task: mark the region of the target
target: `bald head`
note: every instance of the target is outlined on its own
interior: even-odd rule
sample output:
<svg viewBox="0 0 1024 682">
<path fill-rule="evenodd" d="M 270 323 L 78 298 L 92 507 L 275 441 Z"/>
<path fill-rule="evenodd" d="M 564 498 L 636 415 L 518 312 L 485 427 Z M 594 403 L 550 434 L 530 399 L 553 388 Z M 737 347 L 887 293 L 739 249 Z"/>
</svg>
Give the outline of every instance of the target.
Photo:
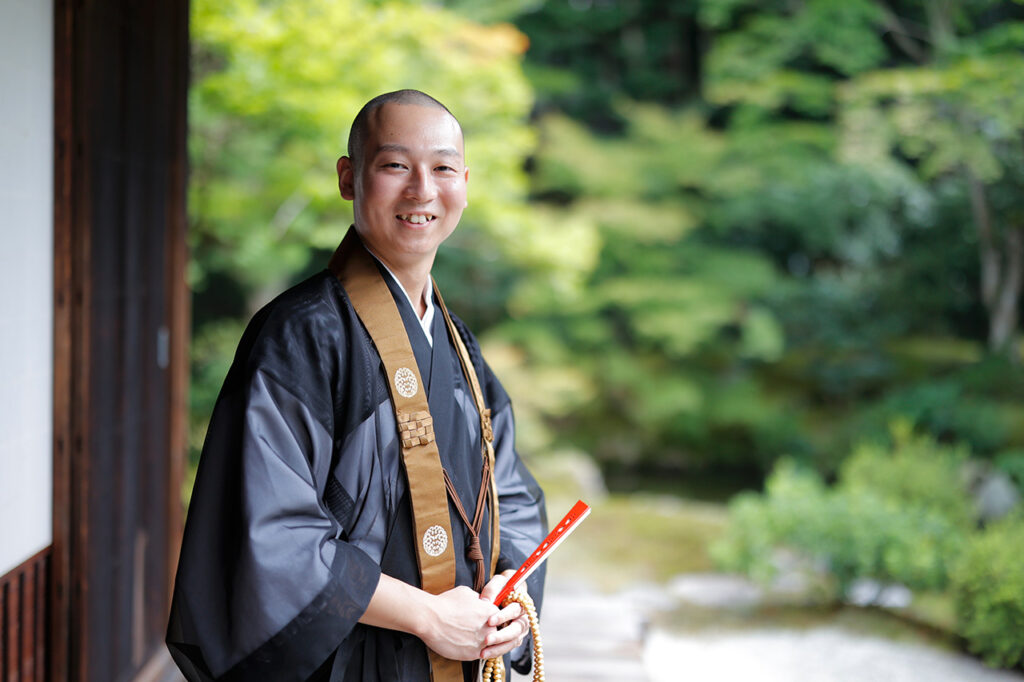
<svg viewBox="0 0 1024 682">
<path fill-rule="evenodd" d="M 349 154 L 337 160 L 339 194 L 353 204 L 353 225 L 364 245 L 397 276 L 403 287 L 415 297 L 425 290 L 432 264 L 439 246 L 455 229 L 467 204 L 467 185 L 469 170 L 465 163 L 462 130 L 457 121 L 443 105 L 421 92 L 403 91 L 375 98 L 362 109 L 353 124 L 349 144 Z"/>
<path fill-rule="evenodd" d="M 421 91 L 412 89 L 404 89 L 378 95 L 366 103 L 358 113 L 353 122 L 348 139 L 347 152 L 355 169 L 358 170 L 362 166 L 366 141 L 369 137 L 371 125 L 374 121 L 375 115 L 384 105 L 392 103 L 396 104 L 420 106 L 435 108 L 446 112 L 458 125 L 458 121 L 446 106 L 434 98 Z"/>
</svg>

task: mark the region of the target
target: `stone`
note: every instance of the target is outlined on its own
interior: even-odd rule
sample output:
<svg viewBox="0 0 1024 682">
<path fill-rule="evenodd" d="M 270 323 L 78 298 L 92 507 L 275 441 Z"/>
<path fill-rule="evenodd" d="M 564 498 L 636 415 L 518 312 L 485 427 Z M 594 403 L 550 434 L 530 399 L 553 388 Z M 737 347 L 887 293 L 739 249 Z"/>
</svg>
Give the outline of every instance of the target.
<svg viewBox="0 0 1024 682">
<path fill-rule="evenodd" d="M 999 471 L 990 471 L 983 475 L 974 494 L 976 509 L 980 519 L 986 522 L 998 520 L 1007 515 L 1020 501 L 1020 492 L 1006 473 Z"/>
</svg>

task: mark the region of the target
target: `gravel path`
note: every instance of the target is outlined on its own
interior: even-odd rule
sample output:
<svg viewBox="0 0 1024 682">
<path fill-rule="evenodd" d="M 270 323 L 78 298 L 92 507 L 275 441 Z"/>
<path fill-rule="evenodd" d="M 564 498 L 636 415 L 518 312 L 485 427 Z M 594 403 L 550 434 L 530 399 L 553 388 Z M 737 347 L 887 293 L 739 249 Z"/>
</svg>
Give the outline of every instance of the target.
<svg viewBox="0 0 1024 682">
<path fill-rule="evenodd" d="M 544 645 L 546 678 L 552 682 L 588 682 L 645 681 L 649 679 L 645 673 L 643 659 L 643 643 L 646 618 L 643 610 L 629 594 L 603 595 L 592 590 L 570 585 L 549 584 L 545 591 L 545 598 L 541 620 L 541 631 Z M 533 679 L 529 676 L 513 675 L 511 679 L 515 682 Z"/>
<path fill-rule="evenodd" d="M 647 624 L 658 611 L 685 608 L 688 603 L 703 609 L 746 607 L 759 600 L 759 589 L 740 579 L 723 575 L 681 576 L 666 588 L 640 587 L 608 596 L 584 587 L 553 583 L 548 586 L 541 624 L 544 641 L 547 678 L 553 682 L 677 682 L 919 682 L 1024 682 L 1024 675 L 988 668 L 970 656 L 915 643 L 897 642 L 828 624 L 798 629 L 777 628 L 735 629 L 710 628 L 693 633 L 672 632 Z M 531 679 L 513 674 L 514 682 Z"/>
<path fill-rule="evenodd" d="M 1014 673 L 989 669 L 973 658 L 928 647 L 860 635 L 839 628 L 819 627 L 806 630 L 768 630 L 700 635 L 675 636 L 655 630 L 647 639 L 644 660 L 651 682 L 702 681 L 728 682 L 732 681 L 783 682 L 810 680 L 817 682 L 1020 682 L 1024 677 Z"/>
</svg>

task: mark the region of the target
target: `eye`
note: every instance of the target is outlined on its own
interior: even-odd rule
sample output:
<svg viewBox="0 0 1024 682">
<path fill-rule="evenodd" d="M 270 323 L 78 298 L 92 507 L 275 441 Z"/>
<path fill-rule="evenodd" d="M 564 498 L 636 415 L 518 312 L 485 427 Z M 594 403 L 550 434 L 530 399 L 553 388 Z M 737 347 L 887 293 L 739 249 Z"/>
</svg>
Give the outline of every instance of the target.
<svg viewBox="0 0 1024 682">
<path fill-rule="evenodd" d="M 386 162 L 381 165 L 382 168 L 389 169 L 402 169 L 405 167 L 402 163 L 395 161 Z"/>
<path fill-rule="evenodd" d="M 436 166 L 435 170 L 445 173 L 456 172 L 456 169 L 450 166 L 444 165 Z"/>
</svg>

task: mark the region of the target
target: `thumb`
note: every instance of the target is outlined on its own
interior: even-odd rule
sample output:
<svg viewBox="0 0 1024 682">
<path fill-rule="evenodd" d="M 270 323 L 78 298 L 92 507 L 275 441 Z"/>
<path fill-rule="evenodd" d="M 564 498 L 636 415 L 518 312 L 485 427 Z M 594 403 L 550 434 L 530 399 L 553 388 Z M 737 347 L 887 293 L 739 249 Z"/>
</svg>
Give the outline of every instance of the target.
<svg viewBox="0 0 1024 682">
<path fill-rule="evenodd" d="M 505 574 L 499 574 L 492 577 L 484 587 L 480 595 L 481 599 L 492 602 L 505 586 L 510 576 Z"/>
</svg>

